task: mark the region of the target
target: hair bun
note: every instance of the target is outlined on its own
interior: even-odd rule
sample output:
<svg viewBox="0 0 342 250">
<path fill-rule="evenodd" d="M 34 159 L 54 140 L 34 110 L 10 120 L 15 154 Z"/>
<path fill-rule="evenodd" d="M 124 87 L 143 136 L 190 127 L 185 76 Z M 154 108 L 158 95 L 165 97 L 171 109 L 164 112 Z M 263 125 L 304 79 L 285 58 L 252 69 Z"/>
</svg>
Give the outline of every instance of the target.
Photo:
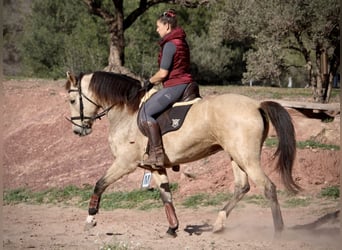
<svg viewBox="0 0 342 250">
<path fill-rule="evenodd" d="M 174 18 L 175 16 L 176 18 L 176 11 L 174 9 L 170 9 L 165 12 L 166 14 L 166 16 Z"/>
</svg>

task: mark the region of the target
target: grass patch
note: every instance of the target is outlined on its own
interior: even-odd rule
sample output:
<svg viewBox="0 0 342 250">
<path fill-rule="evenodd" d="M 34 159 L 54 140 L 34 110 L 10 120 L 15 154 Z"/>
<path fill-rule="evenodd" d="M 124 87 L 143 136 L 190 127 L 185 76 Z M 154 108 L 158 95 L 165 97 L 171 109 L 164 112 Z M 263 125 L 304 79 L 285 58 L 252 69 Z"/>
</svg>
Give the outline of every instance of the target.
<svg viewBox="0 0 342 250">
<path fill-rule="evenodd" d="M 201 194 L 196 194 L 189 197 L 185 199 L 182 203 L 183 206 L 187 208 L 197 208 L 201 206 L 214 206 L 221 205 L 225 202 L 232 198 L 232 194 L 228 193 L 218 193 L 214 195 L 209 194 L 205 193 L 199 193 Z"/>
<path fill-rule="evenodd" d="M 297 148 L 303 149 L 308 148 L 312 148 L 328 150 L 340 150 L 340 146 L 336 145 L 324 144 L 311 140 L 305 140 L 307 141 L 297 142 Z"/>
<path fill-rule="evenodd" d="M 265 146 L 268 147 L 277 147 L 279 140 L 277 138 L 273 138 L 274 137 L 270 138 L 266 138 L 266 139 L 264 143 Z"/>
<path fill-rule="evenodd" d="M 5 205 L 11 204 L 24 203 L 29 201 L 32 197 L 30 192 L 23 188 L 18 188 L 20 189 L 16 189 L 9 191 L 5 191 L 4 193 L 3 200 Z"/>
<path fill-rule="evenodd" d="M 111 210 L 121 208 L 129 208 L 127 209 L 136 208 L 146 210 L 156 207 L 162 206 L 160 199 L 160 191 L 153 189 L 148 190 L 134 190 L 130 192 L 115 192 L 106 194 L 106 193 L 102 195 L 101 204 L 101 208 L 107 210 Z"/>
<path fill-rule="evenodd" d="M 5 191 L 3 201 L 5 205 L 24 203 L 33 204 L 60 204 L 85 208 L 88 206 L 90 197 L 93 191 L 93 186 L 85 186 L 81 188 L 74 186 L 69 186 L 62 189 L 54 188 L 43 191 L 35 192 L 22 188 Z M 144 189 L 139 189 L 128 192 L 119 192 L 103 193 L 101 201 L 101 209 L 109 210 L 120 209 L 134 209 L 147 210 L 162 207 L 159 190 L 153 189 L 146 190 Z M 187 208 L 194 208 L 210 206 L 218 206 L 224 204 L 232 198 L 234 194 L 228 193 L 220 193 L 214 194 L 200 193 L 188 197 L 180 204 Z M 284 207 L 304 207 L 309 205 L 312 199 L 307 197 L 301 198 L 295 197 L 291 197 L 284 201 Z M 338 199 L 340 195 L 340 191 L 338 186 L 330 186 L 332 187 L 323 188 L 318 196 L 320 198 L 327 198 Z M 268 201 L 261 195 L 248 195 L 243 198 L 244 202 L 258 205 L 264 207 L 268 207 Z M 178 189 L 178 183 L 170 185 L 172 193 Z"/>
<path fill-rule="evenodd" d="M 338 186 L 331 186 L 329 187 L 323 188 L 320 193 L 319 196 L 320 197 L 330 198 L 334 199 L 338 199 L 340 196 L 340 190 Z"/>
<path fill-rule="evenodd" d="M 200 85 L 200 91 L 202 96 L 217 94 L 231 93 L 245 95 L 257 100 L 274 99 L 278 99 L 298 101 L 306 100 L 313 96 L 311 88 L 283 88 L 258 86 L 254 86 L 228 85 L 222 86 L 216 85 L 206 86 Z M 330 100 L 330 102 L 339 102 L 340 89 L 332 89 Z"/>
<path fill-rule="evenodd" d="M 300 207 L 305 207 L 309 205 L 312 201 L 312 199 L 307 197 L 302 198 L 294 197 L 290 197 L 289 199 L 285 200 L 282 206 L 285 207 L 289 208 Z M 264 196 L 260 195 L 247 195 L 249 196 L 245 196 L 242 201 L 247 202 L 245 203 L 254 204 L 263 207 L 267 207 L 269 206 L 269 202 Z M 287 196 L 288 194 L 278 191 L 278 196 Z"/>
<path fill-rule="evenodd" d="M 51 203 L 54 204 L 61 203 L 69 205 L 79 205 L 89 200 L 92 190 L 92 186 L 86 186 L 82 188 L 79 188 L 75 186 L 69 186 L 63 189 L 53 188 L 42 191 L 35 192 L 27 189 L 22 188 L 10 190 L 4 192 L 4 204 L 8 205 L 9 204 L 27 203 L 32 204 L 47 204 Z"/>
<path fill-rule="evenodd" d="M 192 207 L 193 208 L 197 208 L 200 204 L 201 206 L 203 202 L 209 198 L 209 196 L 210 195 L 201 193 L 202 194 L 196 194 L 189 197 L 185 199 L 182 203 L 182 205 L 188 208 Z"/>
<path fill-rule="evenodd" d="M 58 188 L 53 188 L 43 191 L 36 192 L 22 188 L 10 190 L 4 192 L 4 205 L 23 203 L 34 204 L 61 204 L 86 208 L 88 205 L 90 197 L 93 191 L 93 187 L 89 185 L 81 188 L 74 186 L 69 186 L 62 189 Z M 135 208 L 145 210 L 157 207 L 161 207 L 162 203 L 160 199 L 160 194 L 159 190 L 152 189 L 148 190 L 137 189 L 129 192 L 121 192 L 103 193 L 101 201 L 101 208 L 109 210 L 120 208 Z M 178 183 L 170 184 L 170 188 L 172 192 L 176 191 L 178 188 Z"/>
<path fill-rule="evenodd" d="M 266 200 L 264 196 L 260 195 L 248 195 L 244 197 L 243 200 L 244 201 L 247 203 L 251 204 L 255 204 L 263 207 L 267 207 L 269 204 L 268 200 Z"/>
<path fill-rule="evenodd" d="M 312 201 L 312 199 L 307 197 L 300 198 L 296 197 L 294 197 L 284 201 L 284 207 L 290 208 L 299 207 L 305 207 L 309 205 Z"/>
<path fill-rule="evenodd" d="M 300 149 L 304 149 L 309 148 L 315 149 L 332 150 L 336 150 L 336 151 L 340 150 L 340 146 L 339 145 L 323 144 L 319 142 L 317 142 L 313 140 L 308 140 L 304 141 L 299 141 L 296 143 L 296 147 Z M 279 142 L 277 138 L 267 138 L 264 143 L 265 146 L 268 147 L 277 147 L 278 143 Z"/>
</svg>

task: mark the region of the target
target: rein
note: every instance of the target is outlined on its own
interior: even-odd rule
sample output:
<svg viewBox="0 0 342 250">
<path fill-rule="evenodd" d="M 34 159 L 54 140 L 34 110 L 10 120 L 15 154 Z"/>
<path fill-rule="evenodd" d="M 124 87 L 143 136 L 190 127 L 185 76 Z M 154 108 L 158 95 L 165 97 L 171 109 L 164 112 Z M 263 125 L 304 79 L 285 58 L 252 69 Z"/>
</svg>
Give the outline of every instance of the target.
<svg viewBox="0 0 342 250">
<path fill-rule="evenodd" d="M 74 125 L 83 129 L 86 129 L 91 127 L 89 125 L 85 125 L 84 126 L 83 121 L 86 120 L 94 121 L 98 119 L 101 120 L 101 118 L 107 114 L 113 107 L 115 105 L 110 106 L 99 113 L 89 117 L 90 116 L 84 116 L 84 112 L 83 97 L 88 101 L 94 105 L 99 108 L 101 108 L 103 107 L 97 104 L 85 95 L 82 93 L 81 84 L 79 81 L 78 88 L 79 89 L 72 89 L 68 90 L 68 93 L 74 92 L 78 92 L 79 96 L 80 112 L 80 116 L 74 116 L 69 119 L 70 118 L 65 117 L 66 119 Z M 74 120 L 80 120 L 82 124 L 83 125 L 80 125 L 74 122 Z"/>
</svg>

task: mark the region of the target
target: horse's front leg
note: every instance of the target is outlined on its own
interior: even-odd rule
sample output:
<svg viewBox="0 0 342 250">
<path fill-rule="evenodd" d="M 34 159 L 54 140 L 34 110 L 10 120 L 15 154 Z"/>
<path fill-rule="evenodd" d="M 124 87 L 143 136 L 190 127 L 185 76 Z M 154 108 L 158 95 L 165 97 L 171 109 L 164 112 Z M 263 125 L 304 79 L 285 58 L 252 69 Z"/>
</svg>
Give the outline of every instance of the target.
<svg viewBox="0 0 342 250">
<path fill-rule="evenodd" d="M 162 169 L 164 170 L 153 171 L 152 174 L 157 186 L 160 191 L 162 201 L 164 205 L 165 210 L 167 219 L 169 224 L 169 227 L 166 233 L 174 237 L 178 236 L 177 235 L 176 232 L 178 229 L 179 224 L 173 204 L 172 199 L 172 194 L 170 189 L 169 182 L 167 174 L 166 169 Z"/>
<path fill-rule="evenodd" d="M 85 229 L 86 230 L 88 230 L 96 226 L 97 223 L 95 219 L 95 215 L 99 212 L 100 202 L 102 194 L 109 185 L 109 183 L 105 181 L 105 176 L 103 176 L 96 182 L 94 190 L 92 195 L 91 196 L 88 209 L 88 215 L 86 220 Z"/>
<path fill-rule="evenodd" d="M 123 177 L 123 176 L 132 172 L 137 168 L 133 164 L 131 168 L 126 166 L 128 165 L 127 163 L 125 167 L 120 167 L 120 163 L 114 162 L 111 167 L 107 170 L 104 176 L 103 176 L 96 182 L 94 190 L 92 195 L 90 199 L 88 210 L 88 215 L 86 221 L 85 230 L 88 230 L 96 226 L 96 223 L 95 216 L 99 211 L 101 197 L 106 188 L 113 183 Z"/>
</svg>

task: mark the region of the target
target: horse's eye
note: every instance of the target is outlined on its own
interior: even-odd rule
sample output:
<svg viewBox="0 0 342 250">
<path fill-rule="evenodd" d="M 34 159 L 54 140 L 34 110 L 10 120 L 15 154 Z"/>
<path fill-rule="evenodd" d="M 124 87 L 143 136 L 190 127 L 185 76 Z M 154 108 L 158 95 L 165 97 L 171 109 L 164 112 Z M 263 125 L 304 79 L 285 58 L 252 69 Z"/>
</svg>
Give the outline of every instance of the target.
<svg viewBox="0 0 342 250">
<path fill-rule="evenodd" d="M 73 104 L 76 102 L 73 98 L 71 101 L 70 99 L 70 103 Z"/>
</svg>

